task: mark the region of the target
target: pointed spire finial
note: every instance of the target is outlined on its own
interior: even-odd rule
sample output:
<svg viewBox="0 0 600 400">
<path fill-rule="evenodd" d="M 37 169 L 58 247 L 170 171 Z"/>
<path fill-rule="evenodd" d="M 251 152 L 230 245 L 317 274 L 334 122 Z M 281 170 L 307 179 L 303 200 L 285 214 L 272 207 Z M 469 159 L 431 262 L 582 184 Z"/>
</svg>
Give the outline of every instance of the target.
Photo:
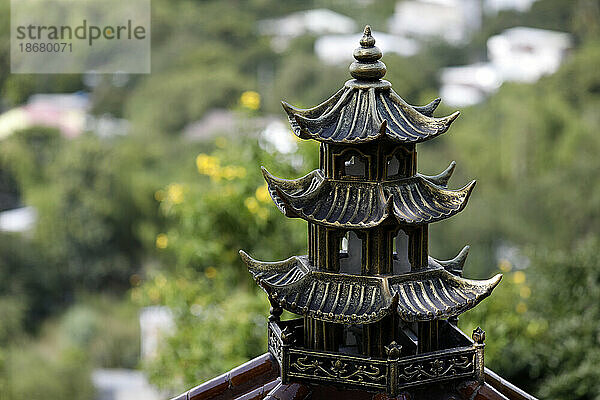
<svg viewBox="0 0 600 400">
<path fill-rule="evenodd" d="M 349 69 L 351 74 L 355 79 L 359 80 L 374 81 L 378 80 L 384 76 L 386 72 L 386 67 L 384 63 L 378 60 L 383 56 L 381 50 L 375 46 L 375 40 L 371 34 L 371 29 L 370 25 L 365 25 L 363 36 L 360 41 L 361 47 L 355 48 L 353 55 L 356 61 L 351 64 Z"/>
<path fill-rule="evenodd" d="M 360 41 L 360 45 L 364 47 L 373 47 L 375 43 L 375 39 L 372 37 L 371 33 L 371 29 L 370 25 L 366 25 L 364 29 L 363 36 Z"/>
</svg>

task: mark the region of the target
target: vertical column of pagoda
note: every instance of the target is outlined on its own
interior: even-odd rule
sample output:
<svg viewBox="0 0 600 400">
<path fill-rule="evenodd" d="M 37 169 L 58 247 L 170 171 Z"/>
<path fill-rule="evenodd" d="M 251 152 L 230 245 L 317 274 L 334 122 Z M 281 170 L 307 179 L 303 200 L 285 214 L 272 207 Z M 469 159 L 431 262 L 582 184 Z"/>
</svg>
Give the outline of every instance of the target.
<svg viewBox="0 0 600 400">
<path fill-rule="evenodd" d="M 408 178 L 416 173 L 416 152 L 414 144 L 399 144 L 383 139 L 371 143 L 359 144 L 336 144 L 320 143 L 320 168 L 327 178 L 340 180 L 382 182 L 392 175 L 396 178 Z M 394 273 L 394 250 L 395 238 L 401 229 L 406 233 L 408 244 L 401 249 L 408 254 L 397 255 L 408 258 L 412 271 L 423 269 L 427 266 L 427 225 L 414 227 L 402 227 L 397 224 L 387 223 L 368 229 L 360 229 L 351 231 L 360 241 L 349 242 L 348 246 L 361 246 L 360 268 L 351 272 L 363 275 L 381 275 Z M 340 270 L 340 244 L 346 230 L 326 227 L 308 222 L 309 254 L 310 261 L 321 270 L 331 272 L 349 272 Z M 350 66 L 351 75 L 361 90 L 377 87 L 386 72 L 386 67 L 380 60 L 382 53 L 376 46 L 368 25 L 358 47 L 354 52 L 355 61 Z M 384 346 L 397 339 L 399 322 L 397 315 L 393 314 L 378 322 L 362 326 L 362 352 L 367 355 L 380 357 L 384 355 Z M 336 350 L 343 339 L 343 325 L 339 324 L 321 322 L 306 316 L 305 321 L 305 342 L 314 349 Z M 347 153 L 363 156 L 368 160 L 358 172 L 358 165 L 346 165 Z M 396 155 L 398 173 L 390 175 L 388 153 L 393 146 L 397 147 Z M 385 132 L 385 123 L 379 129 Z M 353 167 L 358 173 L 352 176 Z M 360 109 L 362 113 L 369 109 Z"/>
</svg>

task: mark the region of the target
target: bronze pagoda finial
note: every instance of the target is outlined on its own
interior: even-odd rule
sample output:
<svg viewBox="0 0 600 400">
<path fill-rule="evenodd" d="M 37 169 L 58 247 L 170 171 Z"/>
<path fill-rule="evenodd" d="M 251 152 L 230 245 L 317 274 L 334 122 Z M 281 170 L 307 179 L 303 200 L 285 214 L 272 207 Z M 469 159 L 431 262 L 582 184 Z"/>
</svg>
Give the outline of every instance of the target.
<svg viewBox="0 0 600 400">
<path fill-rule="evenodd" d="M 356 80 L 373 81 L 378 80 L 384 76 L 386 72 L 386 67 L 384 63 L 378 60 L 383 56 L 381 50 L 375 46 L 375 40 L 371 34 L 371 27 L 367 24 L 364 29 L 364 34 L 360 41 L 361 46 L 355 49 L 353 55 L 356 61 L 351 64 L 349 68 L 351 74 Z"/>
</svg>

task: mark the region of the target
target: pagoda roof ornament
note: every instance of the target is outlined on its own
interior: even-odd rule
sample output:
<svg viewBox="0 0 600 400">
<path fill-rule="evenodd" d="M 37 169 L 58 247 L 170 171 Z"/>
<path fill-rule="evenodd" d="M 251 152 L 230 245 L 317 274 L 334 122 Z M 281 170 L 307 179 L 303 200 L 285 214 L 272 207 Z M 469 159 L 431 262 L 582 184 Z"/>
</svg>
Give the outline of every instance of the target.
<svg viewBox="0 0 600 400">
<path fill-rule="evenodd" d="M 351 64 L 349 68 L 351 75 L 358 80 L 373 81 L 378 80 L 384 76 L 386 72 L 386 67 L 384 63 L 379 61 L 382 56 L 381 50 L 375 46 L 375 40 L 371 34 L 371 26 L 365 25 L 363 36 L 360 41 L 360 46 L 354 50 L 353 55 L 356 61 Z"/>
</svg>

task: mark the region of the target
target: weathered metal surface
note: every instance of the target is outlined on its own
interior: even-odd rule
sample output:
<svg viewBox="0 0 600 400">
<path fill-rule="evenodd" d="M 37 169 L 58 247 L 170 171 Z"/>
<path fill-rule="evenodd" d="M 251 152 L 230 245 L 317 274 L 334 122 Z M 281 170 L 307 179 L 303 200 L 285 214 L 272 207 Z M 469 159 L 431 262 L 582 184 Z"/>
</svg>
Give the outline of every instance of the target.
<svg viewBox="0 0 600 400">
<path fill-rule="evenodd" d="M 271 197 L 280 210 L 288 217 L 298 217 L 323 226 L 348 229 L 362 229 L 375 227 L 387 221 L 391 216 L 400 225 L 421 225 L 436 222 L 450 217 L 463 210 L 475 185 L 475 180 L 459 190 L 448 190 L 429 181 L 426 177 L 421 175 L 392 181 L 376 182 L 360 182 L 326 179 L 322 170 L 316 170 L 305 176 L 296 180 L 286 180 L 274 177 L 263 169 Z M 437 178 L 438 182 L 444 178 Z"/>
<path fill-rule="evenodd" d="M 422 113 L 430 113 L 429 108 L 412 106 L 405 101 L 390 87 L 381 86 L 364 88 L 355 86 L 351 81 L 342 89 L 329 99 L 315 108 L 307 109 L 296 108 L 284 102 L 282 104 L 295 134 L 301 139 L 312 139 L 327 143 L 359 144 L 374 141 L 380 139 L 386 139 L 400 143 L 418 143 L 426 141 L 445 133 L 455 119 L 459 116 L 458 112 L 442 118 L 434 118 Z"/>
<path fill-rule="evenodd" d="M 191 389 L 171 400 L 221 400 L 237 398 L 251 391 L 255 390 L 255 386 L 262 387 L 270 384 L 280 375 L 280 370 L 278 367 L 279 359 L 271 354 L 266 353 L 232 370 Z"/>
<path fill-rule="evenodd" d="M 300 320 L 269 324 L 269 350 L 280 363 L 282 374 L 282 382 L 298 381 L 317 384 L 332 384 L 348 388 L 356 388 L 373 391 L 384 391 L 391 395 L 397 394 L 399 390 L 434 382 L 465 378 L 478 379 L 479 367 L 482 361 L 483 354 L 478 342 L 474 343 L 459 335 L 454 338 L 460 345 L 454 348 L 414 356 L 400 357 L 401 346 L 393 343 L 386 347 L 388 359 L 305 349 L 297 339 L 290 339 L 287 344 L 281 337 L 290 325 L 301 324 Z"/>
<path fill-rule="evenodd" d="M 447 131 L 450 125 L 458 116 L 458 111 L 446 117 L 438 118 L 431 117 L 439 102 L 439 98 L 423 107 L 411 106 L 392 90 L 389 82 L 381 79 L 386 73 L 385 65 L 380 61 L 381 52 L 375 45 L 375 41 L 366 27 L 365 32 L 360 42 L 361 46 L 354 51 L 355 61 L 350 67 L 351 75 L 356 79 L 346 82 L 345 86 L 330 98 L 319 105 L 309 109 L 299 109 L 285 102 L 281 102 L 287 114 L 294 133 L 302 139 L 312 139 L 327 143 L 359 144 L 381 139 L 386 139 L 401 143 L 419 143 L 435 137 Z"/>
<path fill-rule="evenodd" d="M 285 261 L 273 263 L 262 263 L 241 252 L 242 257 L 257 282 L 266 292 L 272 300 L 286 310 L 322 321 L 351 324 L 364 324 L 376 322 L 396 312 L 403 321 L 428 321 L 455 316 L 473 307 L 490 294 L 501 279 L 501 275 L 497 275 L 492 279 L 481 281 L 468 280 L 452 274 L 443 269 L 438 262 L 430 258 L 429 270 L 394 276 L 368 276 L 333 273 L 316 270 L 309 262 L 307 257 L 293 257 Z"/>
</svg>

